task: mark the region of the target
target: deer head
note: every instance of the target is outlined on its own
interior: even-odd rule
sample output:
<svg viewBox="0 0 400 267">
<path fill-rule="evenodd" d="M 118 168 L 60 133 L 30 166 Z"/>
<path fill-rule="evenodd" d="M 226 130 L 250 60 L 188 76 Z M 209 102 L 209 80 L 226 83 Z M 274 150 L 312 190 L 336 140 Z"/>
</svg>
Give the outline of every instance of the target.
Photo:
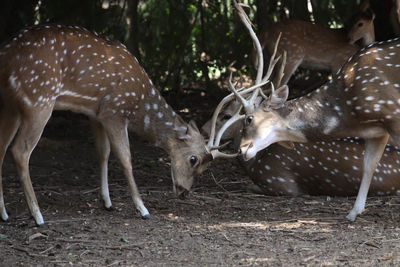
<svg viewBox="0 0 400 267">
<path fill-rule="evenodd" d="M 354 16 L 352 26 L 348 33 L 348 38 L 350 43 L 353 44 L 362 38 L 362 45 L 365 46 L 375 41 L 374 24 L 375 14 L 373 10 L 371 9 L 369 0 L 361 2 L 359 9 L 359 12 Z"/>
<path fill-rule="evenodd" d="M 292 142 L 305 142 L 306 140 L 303 136 L 298 134 L 296 131 L 292 130 L 291 125 L 287 124 L 285 120 L 282 120 L 281 114 L 274 112 L 282 107 L 283 107 L 288 97 L 289 93 L 288 87 L 285 85 L 273 91 L 267 99 L 253 112 L 246 114 L 242 139 L 240 145 L 239 153 L 241 154 L 244 160 L 248 160 L 254 157 L 260 151 L 274 143 L 278 143 L 289 148 L 293 147 Z"/>
<path fill-rule="evenodd" d="M 205 141 L 199 130 L 192 120 L 188 125 L 183 125 L 181 122 L 175 121 L 175 138 L 171 138 L 169 142 L 171 161 L 171 175 L 173 182 L 173 187 L 174 191 L 179 197 L 184 198 L 190 190 L 193 184 L 195 176 L 203 172 L 212 161 L 214 159 L 211 152 L 207 149 Z"/>
</svg>

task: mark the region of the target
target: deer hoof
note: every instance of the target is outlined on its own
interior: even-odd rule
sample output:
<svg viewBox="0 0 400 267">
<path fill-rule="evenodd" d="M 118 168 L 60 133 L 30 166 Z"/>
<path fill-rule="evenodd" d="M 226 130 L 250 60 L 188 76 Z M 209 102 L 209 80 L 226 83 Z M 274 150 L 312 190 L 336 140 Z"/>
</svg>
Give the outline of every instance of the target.
<svg viewBox="0 0 400 267">
<path fill-rule="evenodd" d="M 9 217 L 6 213 L 5 215 L 2 215 L 1 218 L 2 221 L 7 222 L 9 221 Z"/>
<path fill-rule="evenodd" d="M 156 221 L 159 220 L 155 217 L 149 214 L 142 216 L 143 219 L 152 221 Z"/>
<path fill-rule="evenodd" d="M 40 223 L 36 222 L 35 221 L 36 226 L 42 228 L 45 226 L 45 223 L 43 222 Z"/>
<path fill-rule="evenodd" d="M 114 211 L 115 210 L 113 206 L 106 207 L 105 205 L 105 210 L 108 211 Z"/>
<path fill-rule="evenodd" d="M 352 210 L 346 217 L 349 221 L 354 222 L 357 216 L 357 213 L 356 212 Z"/>
</svg>

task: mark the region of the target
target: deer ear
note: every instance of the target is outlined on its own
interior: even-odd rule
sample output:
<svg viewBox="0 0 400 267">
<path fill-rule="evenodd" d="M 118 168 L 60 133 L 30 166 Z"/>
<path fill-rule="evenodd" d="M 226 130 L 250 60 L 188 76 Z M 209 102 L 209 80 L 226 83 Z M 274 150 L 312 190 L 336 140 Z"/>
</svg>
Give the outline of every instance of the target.
<svg viewBox="0 0 400 267">
<path fill-rule="evenodd" d="M 189 124 L 195 131 L 200 132 L 200 131 L 197 126 L 194 120 L 190 120 L 189 123 Z"/>
<path fill-rule="evenodd" d="M 375 12 L 370 8 L 368 8 L 365 12 L 370 20 L 373 21 L 375 18 Z"/>
<path fill-rule="evenodd" d="M 190 138 L 189 129 L 188 125 L 179 117 L 176 117 L 174 123 L 174 130 L 177 136 L 177 138 L 183 140 L 188 139 Z"/>
<path fill-rule="evenodd" d="M 269 99 L 267 103 L 267 108 L 272 109 L 278 109 L 282 107 L 287 100 L 289 94 L 289 90 L 287 85 L 283 85 L 277 89 L 272 93 L 271 94 Z"/>
<path fill-rule="evenodd" d="M 365 11 L 369 8 L 370 8 L 370 0 L 364 0 L 362 1 L 361 2 L 359 8 L 360 10 L 364 12 Z"/>
</svg>

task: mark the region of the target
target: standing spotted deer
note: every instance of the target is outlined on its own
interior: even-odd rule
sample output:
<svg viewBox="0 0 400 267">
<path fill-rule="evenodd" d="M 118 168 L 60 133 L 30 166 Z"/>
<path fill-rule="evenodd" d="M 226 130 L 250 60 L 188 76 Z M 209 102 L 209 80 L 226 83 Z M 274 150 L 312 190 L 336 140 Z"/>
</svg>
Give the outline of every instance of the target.
<svg viewBox="0 0 400 267">
<path fill-rule="evenodd" d="M 144 218 L 152 218 L 142 201 L 132 173 L 131 155 L 128 137 L 128 130 L 140 135 L 167 151 L 171 157 L 171 174 L 177 195 L 185 195 L 190 189 L 195 175 L 203 171 L 212 159 L 223 154 L 213 147 L 207 145 L 194 124 L 186 124 L 170 107 L 155 88 L 151 81 L 134 56 L 132 56 L 122 44 L 110 41 L 79 27 L 69 27 L 57 25 L 34 26 L 23 30 L 0 48 L 0 98 L 1 102 L 0 119 L 0 167 L 8 147 L 13 139 L 11 150 L 24 191 L 29 209 L 37 225 L 44 223 L 32 185 L 29 172 L 29 160 L 32 152 L 40 138 L 46 124 L 54 110 L 68 110 L 89 116 L 94 134 L 101 167 L 101 195 L 106 208 L 111 208 L 112 204 L 109 195 L 107 176 L 107 164 L 111 148 L 123 168 L 134 204 Z M 3 221 L 8 219 L 3 197 L 1 167 L 0 169 L 0 214 Z"/>
<path fill-rule="evenodd" d="M 254 157 L 260 151 L 275 143 L 281 143 L 317 141 L 326 141 L 351 136 L 358 136 L 365 139 L 365 150 L 362 168 L 363 172 L 360 189 L 354 206 L 346 218 L 352 221 L 364 210 L 367 195 L 373 175 L 390 136 L 396 144 L 400 146 L 400 76 L 395 75 L 400 71 L 400 40 L 396 39 L 372 44 L 352 56 L 333 78 L 330 82 L 302 97 L 287 101 L 289 91 L 286 85 L 274 90 L 270 94 L 259 106 L 255 108 L 253 98 L 249 101 L 242 96 L 240 91 L 231 86 L 231 89 L 243 105 L 246 115 L 244 120 L 245 126 L 239 150 L 244 160 L 248 160 Z M 236 8 L 242 13 L 244 13 L 240 6 L 235 3 Z M 259 93 L 261 89 L 254 89 L 254 96 Z M 259 50 L 260 59 L 263 54 Z"/>
<path fill-rule="evenodd" d="M 259 33 L 259 38 L 262 49 L 267 51 L 272 54 L 274 47 L 274 42 L 280 33 L 282 36 L 278 48 L 278 54 L 287 51 L 287 61 L 284 72 L 283 84 L 287 84 L 290 78 L 299 66 L 310 69 L 330 71 L 336 73 L 347 59 L 362 47 L 370 44 L 375 41 L 374 22 L 375 15 L 370 6 L 368 1 L 363 1 L 359 8 L 359 12 L 355 16 L 350 30 L 347 32 L 343 29 L 334 29 L 324 28 L 310 22 L 288 19 L 279 22 L 265 29 Z M 258 66 L 257 48 L 254 48 L 252 55 L 253 60 L 256 67 Z M 361 39 L 361 46 L 354 43 Z"/>
</svg>

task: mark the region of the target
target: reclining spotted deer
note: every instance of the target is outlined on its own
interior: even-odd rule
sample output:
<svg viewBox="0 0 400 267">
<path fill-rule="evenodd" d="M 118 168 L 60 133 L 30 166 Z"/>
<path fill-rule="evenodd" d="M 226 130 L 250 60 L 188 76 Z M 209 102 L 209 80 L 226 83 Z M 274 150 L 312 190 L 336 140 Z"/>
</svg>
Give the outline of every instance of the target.
<svg viewBox="0 0 400 267">
<path fill-rule="evenodd" d="M 265 49 L 271 55 L 274 48 L 274 40 L 276 40 L 279 34 L 282 34 L 281 40 L 278 46 L 278 55 L 286 51 L 288 56 L 287 62 L 284 71 L 283 84 L 287 84 L 290 78 L 299 66 L 309 69 L 324 70 L 336 73 L 349 57 L 363 47 L 375 41 L 374 22 L 375 14 L 370 7 L 369 0 L 364 0 L 360 5 L 359 9 L 353 19 L 352 25 L 347 33 L 344 29 L 336 29 L 324 28 L 316 24 L 309 22 L 290 19 L 286 19 L 263 29 L 258 35 L 262 49 Z M 258 63 L 257 49 L 253 48 L 252 57 L 255 66 L 257 67 Z M 355 42 L 361 40 L 360 46 Z"/>
<path fill-rule="evenodd" d="M 236 90 L 232 84 L 231 89 L 242 104 L 245 111 L 245 125 L 239 151 L 245 161 L 254 157 L 260 151 L 277 142 L 288 145 L 292 142 L 325 141 L 352 136 L 358 136 L 365 139 L 365 150 L 362 170 L 363 172 L 360 189 L 354 206 L 346 218 L 352 221 L 364 210 L 366 199 L 373 174 L 381 157 L 390 136 L 396 144 L 400 146 L 400 78 L 395 73 L 400 70 L 399 58 L 400 40 L 396 39 L 372 44 L 362 49 L 350 58 L 330 82 L 302 97 L 287 101 L 289 92 L 286 85 L 274 90 L 273 85 L 271 94 L 267 97 L 261 94 L 265 99 L 258 107 L 254 106 L 254 96 L 261 92 L 259 88 L 255 89 L 251 99 L 247 100 L 240 94 L 246 90 Z M 236 8 L 245 15 L 241 7 L 235 2 Z M 263 86 L 260 80 L 256 79 L 255 85 Z M 260 63 L 262 61 L 262 51 L 258 51 Z"/>
<path fill-rule="evenodd" d="M 122 44 L 105 39 L 82 28 L 56 25 L 45 25 L 26 28 L 0 48 L 0 100 L 1 104 L 0 117 L 0 167 L 3 162 L 6 151 L 12 140 L 14 140 L 11 150 L 23 188 L 29 209 L 37 225 L 44 223 L 32 185 L 29 172 L 29 159 L 53 110 L 68 110 L 89 116 L 94 134 L 101 167 L 101 196 L 107 210 L 112 206 L 109 194 L 107 176 L 107 167 L 110 151 L 110 146 L 123 168 L 134 204 L 144 218 L 152 218 L 142 201 L 132 173 L 131 156 L 128 137 L 128 130 L 140 135 L 167 151 L 171 157 L 171 174 L 177 194 L 183 196 L 190 190 L 195 175 L 203 171 L 213 158 L 225 156 L 212 144 L 207 144 L 193 123 L 187 124 L 177 115 L 161 96 L 137 61 Z M 0 214 L 3 221 L 8 219 L 3 196 L 2 175 L 0 168 Z"/>
<path fill-rule="evenodd" d="M 320 141 L 294 144 L 293 149 L 288 149 L 277 144 L 273 144 L 265 150 L 259 152 L 255 157 L 248 161 L 240 161 L 241 165 L 245 168 L 250 179 L 255 183 L 256 187 L 250 187 L 257 192 L 268 195 L 286 195 L 293 196 L 304 195 L 355 196 L 359 188 L 362 167 L 361 162 L 364 150 L 364 140 L 357 138 L 345 138 L 332 141 Z M 369 195 L 381 196 L 386 195 L 400 195 L 400 179 L 396 179 L 400 173 L 400 149 L 391 145 L 387 145 L 383 155 L 372 180 Z M 220 113 L 217 120 L 216 129 L 220 129 L 223 124 L 234 115 L 240 105 L 236 100 Z M 243 123 L 239 121 L 225 131 L 222 140 L 236 140 L 243 127 Z M 210 126 L 210 120 L 201 128 L 204 134 L 209 136 Z"/>
</svg>

